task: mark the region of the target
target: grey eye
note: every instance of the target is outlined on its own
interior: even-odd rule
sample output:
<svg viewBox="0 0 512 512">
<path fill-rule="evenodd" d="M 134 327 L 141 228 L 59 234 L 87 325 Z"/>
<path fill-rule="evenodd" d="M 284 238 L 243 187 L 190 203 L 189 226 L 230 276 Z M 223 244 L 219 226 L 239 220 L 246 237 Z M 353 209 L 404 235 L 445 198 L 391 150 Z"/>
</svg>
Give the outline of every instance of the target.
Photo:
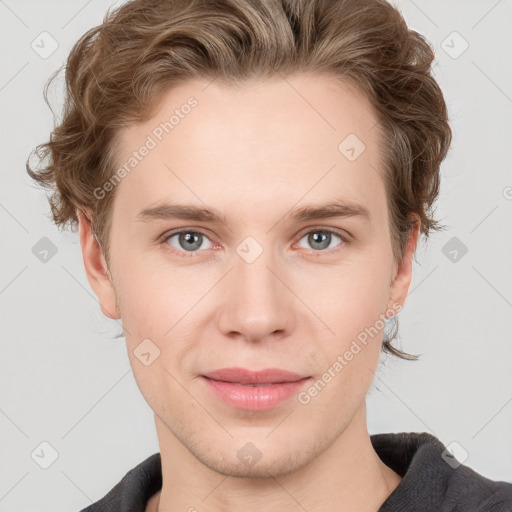
<svg viewBox="0 0 512 512">
<path fill-rule="evenodd" d="M 334 232 L 325 230 L 316 230 L 308 233 L 300 240 L 307 239 L 307 243 L 308 243 L 312 249 L 322 251 L 329 248 L 333 240 L 333 236 L 338 239 L 342 241 L 342 238 Z"/>
<path fill-rule="evenodd" d="M 199 232 L 189 231 L 182 231 L 170 235 L 167 239 L 168 241 L 174 238 L 177 240 L 177 244 L 169 243 L 172 247 L 178 250 L 183 250 L 187 252 L 195 252 L 200 249 L 204 241 L 209 239 L 205 235 Z"/>
</svg>

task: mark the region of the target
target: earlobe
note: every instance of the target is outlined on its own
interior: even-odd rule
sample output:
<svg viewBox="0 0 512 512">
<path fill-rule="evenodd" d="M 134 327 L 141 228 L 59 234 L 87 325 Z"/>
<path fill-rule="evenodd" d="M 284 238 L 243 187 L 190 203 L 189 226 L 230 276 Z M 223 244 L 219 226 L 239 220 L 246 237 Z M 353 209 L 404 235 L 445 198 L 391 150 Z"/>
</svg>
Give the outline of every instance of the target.
<svg viewBox="0 0 512 512">
<path fill-rule="evenodd" d="M 413 259 L 419 238 L 420 230 L 420 222 L 418 219 L 410 233 L 407 247 L 401 262 L 398 263 L 395 278 L 391 285 L 388 306 L 388 310 L 394 310 L 398 312 L 400 310 L 404 307 L 411 281 L 412 277 L 412 267 Z"/>
<path fill-rule="evenodd" d="M 77 209 L 77 216 L 79 221 L 80 241 L 84 265 L 87 277 L 90 284 L 98 299 L 102 313 L 106 316 L 112 319 L 117 319 L 121 318 L 120 311 L 118 306 L 114 288 L 111 277 L 103 252 L 102 248 L 96 239 L 93 232 L 90 213 Z"/>
</svg>

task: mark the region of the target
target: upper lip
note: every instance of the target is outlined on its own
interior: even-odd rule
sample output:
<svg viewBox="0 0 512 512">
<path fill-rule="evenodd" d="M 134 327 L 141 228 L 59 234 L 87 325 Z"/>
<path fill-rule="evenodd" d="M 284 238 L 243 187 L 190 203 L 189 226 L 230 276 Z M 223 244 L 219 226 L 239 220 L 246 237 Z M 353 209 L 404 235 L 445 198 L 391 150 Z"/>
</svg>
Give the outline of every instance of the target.
<svg viewBox="0 0 512 512">
<path fill-rule="evenodd" d="M 301 380 L 309 377 L 282 369 L 272 368 L 256 371 L 238 367 L 234 367 L 216 370 L 202 375 L 213 380 L 246 384 L 253 384 L 276 383 L 291 382 Z"/>
</svg>

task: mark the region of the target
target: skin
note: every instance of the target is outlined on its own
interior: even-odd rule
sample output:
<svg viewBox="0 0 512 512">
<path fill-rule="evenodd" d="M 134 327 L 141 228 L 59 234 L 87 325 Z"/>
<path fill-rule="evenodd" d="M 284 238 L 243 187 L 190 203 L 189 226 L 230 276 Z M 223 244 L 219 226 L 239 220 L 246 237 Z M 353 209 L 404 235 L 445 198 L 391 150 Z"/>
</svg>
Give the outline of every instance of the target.
<svg viewBox="0 0 512 512">
<path fill-rule="evenodd" d="M 318 379 L 347 350 L 354 339 L 391 308 L 404 305 L 411 278 L 412 262 L 420 227 L 412 232 L 402 262 L 393 260 L 384 182 L 381 177 L 377 118 L 369 102 L 356 88 L 326 76 L 299 75 L 234 87 L 197 80 L 179 85 L 168 92 L 151 120 L 119 131 L 118 161 L 124 163 L 161 121 L 193 95 L 199 103 L 117 186 L 112 219 L 110 269 L 92 233 L 88 218 L 80 213 L 80 237 L 86 274 L 105 315 L 122 319 L 131 366 L 140 390 L 153 412 L 162 460 L 163 488 L 149 500 L 146 511 L 206 510 L 211 511 L 376 511 L 402 479 L 381 461 L 371 445 L 366 420 L 366 399 L 381 352 L 382 330 L 305 406 L 294 397 L 271 410 L 256 412 L 231 408 L 210 392 L 198 376 L 214 369 L 237 366 L 255 369 L 278 367 Z M 226 217 L 226 225 L 169 218 L 144 223 L 135 219 L 140 210 L 164 200 L 218 208 Z M 308 204 L 323 204 L 340 197 L 366 206 L 371 214 L 370 223 L 358 217 L 334 218 L 296 222 L 284 218 L 290 209 Z M 367 148 L 355 161 L 349 161 L 337 147 L 350 132 L 358 135 Z M 160 236 L 179 227 L 204 234 L 199 250 L 181 244 L 178 236 L 159 241 Z M 250 265 L 236 253 L 237 246 L 251 235 L 264 250 Z M 158 347 L 161 355 L 146 367 L 133 352 L 146 337 Z M 320 229 L 333 229 L 351 235 L 344 241 L 335 234 L 321 249 L 307 235 Z M 251 468 L 237 457 L 237 451 L 251 441 L 262 455 Z"/>
</svg>

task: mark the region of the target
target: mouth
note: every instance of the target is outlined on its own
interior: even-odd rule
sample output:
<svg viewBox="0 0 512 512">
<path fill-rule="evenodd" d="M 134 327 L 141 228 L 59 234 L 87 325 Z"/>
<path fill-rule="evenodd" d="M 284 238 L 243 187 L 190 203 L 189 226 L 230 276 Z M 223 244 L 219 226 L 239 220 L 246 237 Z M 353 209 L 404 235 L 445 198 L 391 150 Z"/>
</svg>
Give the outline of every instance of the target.
<svg viewBox="0 0 512 512">
<path fill-rule="evenodd" d="M 240 368 L 230 368 L 211 372 L 201 376 L 206 385 L 207 389 L 229 406 L 241 409 L 260 411 L 273 408 L 289 400 L 292 396 L 296 395 L 305 384 L 311 381 L 312 377 L 303 375 L 285 370 L 275 369 L 270 369 L 259 371 L 253 371 Z"/>
<path fill-rule="evenodd" d="M 249 387 L 266 387 L 275 385 L 279 384 L 283 384 L 281 383 L 249 383 L 245 384 L 240 382 L 232 382 L 232 384 Z M 216 381 L 219 382 L 228 382 L 226 381 Z M 214 380 L 216 379 L 212 379 L 210 380 Z"/>
<path fill-rule="evenodd" d="M 203 375 L 203 376 L 212 380 L 234 383 L 244 385 L 256 385 L 254 386 L 280 384 L 302 380 L 309 377 L 309 376 L 282 369 L 272 368 L 261 370 L 251 370 L 239 367 L 231 367 L 212 371 Z"/>
</svg>

